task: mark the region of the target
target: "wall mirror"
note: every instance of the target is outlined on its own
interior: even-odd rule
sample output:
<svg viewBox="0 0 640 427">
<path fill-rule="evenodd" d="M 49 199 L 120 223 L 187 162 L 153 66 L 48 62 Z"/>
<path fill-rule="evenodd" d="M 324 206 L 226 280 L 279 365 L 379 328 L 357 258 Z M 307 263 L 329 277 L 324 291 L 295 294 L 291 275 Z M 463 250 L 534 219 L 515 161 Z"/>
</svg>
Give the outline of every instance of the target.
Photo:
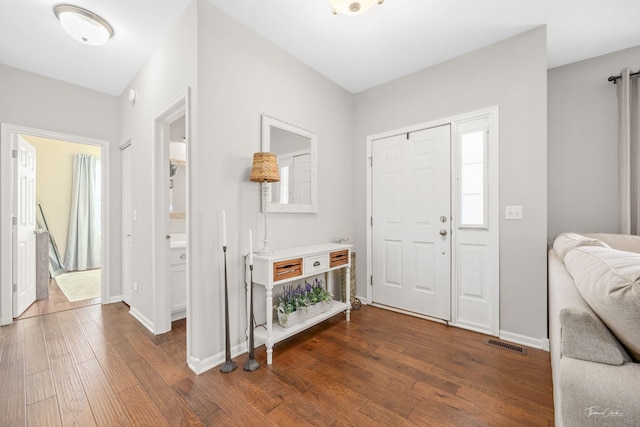
<svg viewBox="0 0 640 427">
<path fill-rule="evenodd" d="M 318 209 L 318 169 L 317 134 L 292 124 L 267 115 L 262 114 L 262 151 L 270 152 L 276 155 L 280 172 L 280 182 L 271 184 L 271 193 L 266 205 L 267 212 L 294 213 L 316 213 Z"/>
</svg>

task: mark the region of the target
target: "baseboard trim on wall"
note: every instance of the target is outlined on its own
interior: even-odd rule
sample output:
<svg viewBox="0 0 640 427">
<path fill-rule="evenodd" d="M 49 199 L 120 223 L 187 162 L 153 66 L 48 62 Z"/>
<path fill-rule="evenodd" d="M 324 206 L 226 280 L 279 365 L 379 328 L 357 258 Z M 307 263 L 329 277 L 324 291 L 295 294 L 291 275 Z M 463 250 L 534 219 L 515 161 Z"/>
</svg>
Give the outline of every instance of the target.
<svg viewBox="0 0 640 427">
<path fill-rule="evenodd" d="M 153 322 L 152 322 L 138 311 L 138 310 L 132 307 L 131 307 L 129 311 L 130 314 L 144 326 L 152 333 L 155 334 L 153 326 Z"/>
<path fill-rule="evenodd" d="M 361 304 L 365 305 L 369 305 L 369 302 L 367 298 L 356 295 L 356 299 L 360 300 Z"/>
<path fill-rule="evenodd" d="M 107 304 L 117 303 L 118 302 L 122 302 L 123 300 L 123 299 L 122 295 L 119 295 L 115 296 L 111 296 L 108 301 Z"/>
<path fill-rule="evenodd" d="M 223 364 L 226 360 L 226 356 L 225 351 L 223 351 L 201 360 L 194 357 L 190 357 L 188 363 L 189 368 L 198 375 Z M 231 348 L 231 357 L 234 358 L 244 353 L 248 353 L 247 344 L 245 343 L 241 343 Z M 242 369 L 241 365 L 245 362 L 237 361 L 239 367 Z"/>
<path fill-rule="evenodd" d="M 527 346 L 533 348 L 549 351 L 549 338 L 535 338 L 519 334 L 501 330 L 499 337 L 502 340 L 519 344 Z"/>
</svg>

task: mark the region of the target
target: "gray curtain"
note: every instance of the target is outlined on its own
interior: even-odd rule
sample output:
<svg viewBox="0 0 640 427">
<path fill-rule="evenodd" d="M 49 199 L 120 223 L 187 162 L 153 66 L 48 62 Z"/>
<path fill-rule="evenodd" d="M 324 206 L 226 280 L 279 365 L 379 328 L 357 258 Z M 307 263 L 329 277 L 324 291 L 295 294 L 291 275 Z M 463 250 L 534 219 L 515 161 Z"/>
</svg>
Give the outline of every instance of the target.
<svg viewBox="0 0 640 427">
<path fill-rule="evenodd" d="M 71 271 L 83 270 L 101 267 L 100 223 L 99 188 L 98 169 L 97 165 L 99 161 L 95 156 L 84 154 L 75 154 L 73 164 L 72 191 L 66 254 L 64 263 L 66 270 Z"/>
<path fill-rule="evenodd" d="M 638 76 L 630 77 L 631 71 L 626 68 L 621 71 L 621 77 L 617 84 L 619 118 L 618 123 L 618 142 L 619 164 L 618 170 L 619 204 L 619 233 L 639 235 L 640 222 L 640 140 L 639 118 L 640 110 L 638 103 Z"/>
</svg>

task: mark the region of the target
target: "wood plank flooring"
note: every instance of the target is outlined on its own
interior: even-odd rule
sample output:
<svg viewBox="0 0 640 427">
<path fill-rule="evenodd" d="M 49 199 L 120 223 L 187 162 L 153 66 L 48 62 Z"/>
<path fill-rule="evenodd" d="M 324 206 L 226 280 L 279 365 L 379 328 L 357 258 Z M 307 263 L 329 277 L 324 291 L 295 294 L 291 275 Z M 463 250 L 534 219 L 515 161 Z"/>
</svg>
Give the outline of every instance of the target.
<svg viewBox="0 0 640 427">
<path fill-rule="evenodd" d="M 49 279 L 49 298 L 36 301 L 24 311 L 18 319 L 23 319 L 41 315 L 54 313 L 80 307 L 97 304 L 101 303 L 101 297 L 84 300 L 70 302 L 58 285 L 55 279 Z"/>
<path fill-rule="evenodd" d="M 487 336 L 367 306 L 352 312 L 352 322 L 347 322 L 339 315 L 276 346 L 273 365 L 267 367 L 264 346 L 255 351 L 261 366 L 255 373 L 242 370 L 247 355 L 237 356 L 238 370 L 222 375 L 217 367 L 197 377 L 186 365 L 185 321 L 175 322 L 170 333 L 154 337 L 131 316 L 125 303 L 107 305 L 94 305 L 17 321 L 0 329 L 0 426 L 278 426 L 375 426 L 553 426 L 553 406 L 550 361 L 548 352 L 528 348 L 527 356 L 486 345 Z"/>
</svg>

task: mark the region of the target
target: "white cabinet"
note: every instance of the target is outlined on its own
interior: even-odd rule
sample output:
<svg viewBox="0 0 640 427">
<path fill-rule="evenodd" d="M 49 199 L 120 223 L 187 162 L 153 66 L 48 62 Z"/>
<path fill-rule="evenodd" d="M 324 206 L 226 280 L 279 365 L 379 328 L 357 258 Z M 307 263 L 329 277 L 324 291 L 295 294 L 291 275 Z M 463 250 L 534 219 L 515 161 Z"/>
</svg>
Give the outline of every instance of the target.
<svg viewBox="0 0 640 427">
<path fill-rule="evenodd" d="M 171 293 L 171 320 L 173 321 L 185 318 L 186 316 L 186 247 L 172 247 L 170 253 L 170 271 Z"/>
<path fill-rule="evenodd" d="M 340 301 L 333 301 L 329 310 L 304 322 L 288 328 L 284 328 L 273 322 L 273 293 L 274 287 L 288 282 L 318 275 L 325 274 L 327 288 L 332 289 L 330 271 L 346 268 L 347 277 L 350 277 L 350 253 L 352 245 L 340 244 L 323 244 L 317 245 L 277 250 L 272 255 L 264 256 L 254 256 L 253 280 L 255 285 L 264 286 L 266 290 L 266 323 L 265 327 L 259 326 L 254 329 L 254 336 L 257 342 L 265 344 L 267 349 L 267 364 L 272 364 L 273 345 L 341 312 L 345 312 L 347 321 L 350 321 L 350 304 Z M 345 282 L 346 289 L 346 295 L 350 295 L 350 279 Z M 283 291 L 281 286 L 278 292 Z"/>
</svg>

